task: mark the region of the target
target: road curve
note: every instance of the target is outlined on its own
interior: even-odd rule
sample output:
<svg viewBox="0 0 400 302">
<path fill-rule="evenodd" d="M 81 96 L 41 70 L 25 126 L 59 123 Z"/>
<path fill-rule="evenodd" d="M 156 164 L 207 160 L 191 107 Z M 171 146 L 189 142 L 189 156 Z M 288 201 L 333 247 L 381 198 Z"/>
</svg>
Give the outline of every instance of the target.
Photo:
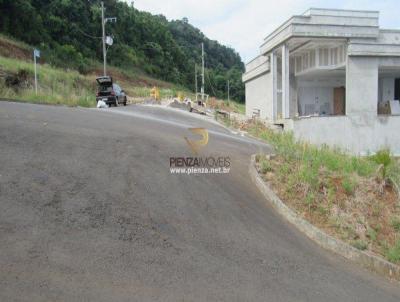
<svg viewBox="0 0 400 302">
<path fill-rule="evenodd" d="M 250 181 L 247 170 L 250 155 L 261 150 L 268 151 L 268 147 L 256 141 L 236 135 L 210 121 L 182 112 L 151 107 L 131 106 L 101 110 L 59 107 L 0 102 L 0 301 L 310 301 L 400 301 L 400 286 L 364 270 L 341 258 L 321 249 L 276 215 Z M 201 152 L 201 156 L 229 156 L 233 162 L 229 175 L 170 175 L 168 159 L 172 156 L 191 156 L 183 136 L 190 136 L 189 127 L 206 127 L 210 132 L 210 142 Z"/>
</svg>

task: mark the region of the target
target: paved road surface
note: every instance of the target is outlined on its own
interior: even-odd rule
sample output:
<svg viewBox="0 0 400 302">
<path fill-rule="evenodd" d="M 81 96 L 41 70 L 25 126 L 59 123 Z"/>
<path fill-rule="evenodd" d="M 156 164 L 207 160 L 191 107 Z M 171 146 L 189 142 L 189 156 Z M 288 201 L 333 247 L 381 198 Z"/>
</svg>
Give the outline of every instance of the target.
<svg viewBox="0 0 400 302">
<path fill-rule="evenodd" d="M 254 141 L 233 135 L 223 128 L 188 114 L 148 107 L 131 106 L 102 110 L 56 107 L 0 102 L 0 301 L 254 301 L 400 301 L 399 284 L 389 282 L 319 248 L 274 213 L 249 179 L 247 169 L 250 154 L 268 148 Z M 207 127 L 210 131 L 210 142 L 200 155 L 231 156 L 232 168 L 230 175 L 169 175 L 169 157 L 191 155 L 183 137 L 190 134 L 187 128 L 192 126 Z"/>
</svg>

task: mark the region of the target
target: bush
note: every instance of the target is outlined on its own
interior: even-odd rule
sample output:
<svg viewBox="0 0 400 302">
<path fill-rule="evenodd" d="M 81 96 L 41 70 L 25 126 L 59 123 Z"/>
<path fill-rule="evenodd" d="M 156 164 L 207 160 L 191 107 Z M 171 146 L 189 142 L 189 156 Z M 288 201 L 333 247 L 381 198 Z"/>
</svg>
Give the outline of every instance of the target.
<svg viewBox="0 0 400 302">
<path fill-rule="evenodd" d="M 55 48 L 51 49 L 48 47 L 44 47 L 44 56 L 49 63 L 54 66 L 63 68 L 68 69 L 75 69 L 82 73 L 86 73 L 89 65 L 90 67 L 89 61 L 85 59 L 81 53 L 75 49 L 75 47 L 71 45 L 57 45 Z"/>
<path fill-rule="evenodd" d="M 380 171 L 381 171 L 381 175 L 383 180 L 386 180 L 387 176 L 387 171 L 392 161 L 390 150 L 386 149 L 385 149 L 378 151 L 375 155 L 370 158 L 376 163 L 382 167 Z"/>
<path fill-rule="evenodd" d="M 365 241 L 361 240 L 357 240 L 352 242 L 352 246 L 360 250 L 366 250 L 368 246 L 368 245 Z"/>
<path fill-rule="evenodd" d="M 357 183 L 348 177 L 345 177 L 342 181 L 342 186 L 344 190 L 347 195 L 353 195 L 355 191 L 356 184 Z"/>
<path fill-rule="evenodd" d="M 396 232 L 400 232 L 400 217 L 393 217 L 391 221 L 391 226 L 394 228 Z"/>
<path fill-rule="evenodd" d="M 272 171 L 272 167 L 270 161 L 265 159 L 261 161 L 261 173 L 266 174 L 267 172 L 271 172 Z"/>
<path fill-rule="evenodd" d="M 378 234 L 377 231 L 372 228 L 368 228 L 367 233 L 367 237 L 372 241 L 376 241 L 377 239 Z"/>
<path fill-rule="evenodd" d="M 12 88 L 17 91 L 18 89 L 23 88 L 28 88 L 29 84 L 29 82 L 30 72 L 26 69 L 19 69 L 17 73 L 15 74 L 8 74 L 5 78 L 5 85 L 8 87 Z"/>
<path fill-rule="evenodd" d="M 123 44 L 114 44 L 109 50 L 109 56 L 108 54 L 109 62 L 110 64 L 121 67 L 131 67 L 138 66 L 139 62 L 139 59 L 137 54 L 133 48 Z"/>
<path fill-rule="evenodd" d="M 400 263 L 400 240 L 398 240 L 395 244 L 395 245 L 389 248 L 386 254 L 387 259 L 392 262 L 395 263 Z"/>
</svg>

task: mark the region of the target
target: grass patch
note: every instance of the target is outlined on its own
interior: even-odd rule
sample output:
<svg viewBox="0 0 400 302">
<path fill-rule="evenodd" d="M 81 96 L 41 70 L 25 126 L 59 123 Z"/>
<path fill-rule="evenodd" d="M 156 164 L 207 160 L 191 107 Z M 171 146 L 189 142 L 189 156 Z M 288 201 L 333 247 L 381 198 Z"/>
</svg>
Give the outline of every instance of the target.
<svg viewBox="0 0 400 302">
<path fill-rule="evenodd" d="M 386 255 L 388 260 L 395 263 L 400 263 L 400 240 L 398 240 L 395 245 L 389 248 Z"/>
<path fill-rule="evenodd" d="M 10 87 L 6 85 L 5 81 L 0 82 L 0 96 L 7 99 L 12 99 L 34 103 L 74 106 L 91 107 L 95 106 L 95 92 L 96 86 L 93 81 L 75 71 L 67 71 L 46 65 L 39 65 L 38 70 L 38 80 L 39 84 L 37 96 L 34 90 L 34 65 L 24 61 L 8 58 L 0 57 L 0 71 L 10 75 L 14 75 L 23 72 L 27 74 L 26 83 L 21 87 Z"/>
<path fill-rule="evenodd" d="M 354 195 L 356 184 L 357 183 L 348 177 L 345 177 L 342 181 L 342 186 L 347 195 Z"/>
<path fill-rule="evenodd" d="M 269 160 L 265 159 L 264 158 L 261 162 L 260 166 L 261 168 L 261 173 L 265 174 L 265 173 L 273 171 L 272 170 L 272 166 Z"/>
<path fill-rule="evenodd" d="M 32 62 L 0 56 L 0 75 L 3 75 L 4 80 L 0 79 L 0 96 L 3 98 L 32 103 L 90 107 L 96 106 L 95 96 L 97 89 L 97 85 L 95 81 L 96 75 L 94 74 L 83 75 L 74 70 L 65 70 L 60 68 L 56 68 L 46 64 L 38 64 L 38 95 L 34 90 L 34 67 Z M 191 93 L 182 87 L 151 78 L 141 73 L 135 73 L 132 71 L 123 71 L 110 66 L 109 70 L 113 77 L 115 82 L 119 83 L 130 97 L 137 98 L 146 98 L 150 97 L 150 92 L 153 86 L 159 87 L 161 98 L 176 97 L 180 91 L 186 96 L 191 96 Z M 22 72 L 27 75 L 26 83 L 21 87 L 11 87 L 5 83 L 7 76 L 14 76 Z"/>
<path fill-rule="evenodd" d="M 397 217 L 393 217 L 391 221 L 391 225 L 394 229 L 396 232 L 400 232 L 400 216 L 395 216 Z"/>
<path fill-rule="evenodd" d="M 357 240 L 352 243 L 352 246 L 360 250 L 366 250 L 368 248 L 368 244 L 365 241 L 361 240 Z"/>
<path fill-rule="evenodd" d="M 266 141 L 274 147 L 276 156 L 267 161 L 262 155 L 258 156 L 258 169 L 269 182 L 280 198 L 304 218 L 328 233 L 347 242 L 358 249 L 363 250 L 370 250 L 385 257 L 390 261 L 394 262 L 398 261 L 400 245 L 396 240 L 400 227 L 400 206 L 397 194 L 392 185 L 395 179 L 399 179 L 400 171 L 398 162 L 394 160 L 388 150 L 383 150 L 371 157 L 359 157 L 350 155 L 339 149 L 326 146 L 318 146 L 296 141 L 292 133 L 272 131 L 260 122 L 252 122 L 247 125 L 246 129 L 250 134 Z"/>
<path fill-rule="evenodd" d="M 212 97 L 208 100 L 207 105 L 210 108 L 218 110 L 223 110 L 229 112 L 233 112 L 245 115 L 245 105 L 244 103 L 240 103 L 234 100 L 226 101 L 228 100 L 216 100 L 218 99 Z"/>
</svg>

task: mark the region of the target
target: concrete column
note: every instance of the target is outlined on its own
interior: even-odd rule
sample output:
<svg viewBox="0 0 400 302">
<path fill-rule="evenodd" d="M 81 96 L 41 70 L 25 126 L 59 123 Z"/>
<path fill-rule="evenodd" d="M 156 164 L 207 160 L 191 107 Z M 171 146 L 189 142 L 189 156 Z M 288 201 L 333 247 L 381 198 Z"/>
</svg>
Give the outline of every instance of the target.
<svg viewBox="0 0 400 302">
<path fill-rule="evenodd" d="M 270 67 L 272 78 L 272 97 L 273 103 L 272 101 L 273 107 L 273 111 L 272 109 L 273 116 L 273 120 L 276 120 L 278 115 L 277 110 L 278 112 L 277 97 L 277 58 L 275 53 L 273 52 L 271 52 L 270 59 Z"/>
<path fill-rule="evenodd" d="M 290 118 L 290 82 L 289 56 L 289 49 L 288 47 L 285 43 L 282 47 L 282 115 L 284 119 L 286 118 Z"/>
<path fill-rule="evenodd" d="M 351 116 L 377 116 L 378 89 L 378 61 L 376 58 L 368 57 L 355 57 L 349 56 L 347 60 L 346 71 L 346 115 Z"/>
</svg>

